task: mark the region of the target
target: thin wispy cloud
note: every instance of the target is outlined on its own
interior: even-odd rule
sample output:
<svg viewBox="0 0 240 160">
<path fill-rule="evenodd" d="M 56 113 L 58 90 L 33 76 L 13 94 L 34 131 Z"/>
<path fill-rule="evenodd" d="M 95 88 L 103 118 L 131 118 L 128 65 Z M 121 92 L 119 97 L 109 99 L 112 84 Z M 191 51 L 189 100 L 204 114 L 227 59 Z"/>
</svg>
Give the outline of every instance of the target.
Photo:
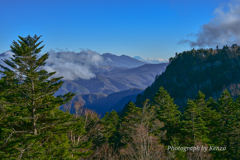
<svg viewBox="0 0 240 160">
<path fill-rule="evenodd" d="M 230 45 L 235 43 L 240 44 L 240 27 L 239 29 L 240 23 L 240 2 L 239 0 L 235 0 L 225 6 L 221 6 L 215 9 L 214 13 L 214 18 L 212 18 L 209 22 L 209 23 L 202 25 L 201 28 L 198 33 L 195 34 L 193 33 L 190 34 L 197 39 L 194 40 L 190 39 L 184 39 L 178 42 L 178 44 L 188 44 L 192 47 L 204 47 L 208 46 L 210 47 L 218 45 Z"/>
</svg>

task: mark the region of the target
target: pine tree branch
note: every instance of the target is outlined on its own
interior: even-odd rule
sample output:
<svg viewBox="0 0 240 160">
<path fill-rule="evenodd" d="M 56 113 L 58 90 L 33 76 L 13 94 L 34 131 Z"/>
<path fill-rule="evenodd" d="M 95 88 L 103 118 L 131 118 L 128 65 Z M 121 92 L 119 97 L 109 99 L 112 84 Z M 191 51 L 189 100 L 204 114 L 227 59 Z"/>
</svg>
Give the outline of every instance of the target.
<svg viewBox="0 0 240 160">
<path fill-rule="evenodd" d="M 20 160 L 21 159 L 24 152 L 31 147 L 34 143 L 31 143 L 28 147 L 24 149 L 17 148 L 15 148 L 21 152 L 21 153 L 18 158 Z"/>
<path fill-rule="evenodd" d="M 43 95 L 35 99 L 36 102 L 37 100 L 44 97 L 48 95 L 54 94 L 54 92 L 50 92 L 50 93 Z"/>
<path fill-rule="evenodd" d="M 1 101 L 1 103 L 4 103 L 10 105 L 17 105 L 22 106 L 18 103 L 16 103 L 10 102 L 12 103 L 8 102 Z M 30 106 L 29 103 L 25 102 L 26 104 Z"/>
<path fill-rule="evenodd" d="M 43 146 L 45 142 L 46 143 L 49 139 L 50 138 L 52 137 L 52 135 L 46 139 L 46 141 L 39 145 L 42 146 Z"/>
<path fill-rule="evenodd" d="M 44 94 L 45 94 L 49 87 L 51 83 L 51 81 L 49 81 L 48 86 L 47 85 L 45 92 L 44 90 Z"/>
<path fill-rule="evenodd" d="M 10 86 L 14 87 L 16 90 L 20 91 L 20 92 L 28 97 L 30 97 L 30 96 L 20 90 L 16 87 L 14 85 L 10 84 Z"/>
<path fill-rule="evenodd" d="M 5 113 L 5 110 L 2 104 L 1 106 L 2 109 Z M 1 100 L 0 102 L 2 102 Z"/>
<path fill-rule="evenodd" d="M 35 106 L 35 108 L 39 108 L 49 104 L 52 104 L 50 103 L 47 103 L 43 104 Z"/>
<path fill-rule="evenodd" d="M 54 123 L 48 126 L 41 128 L 38 129 L 40 130 L 51 127 L 59 123 L 57 122 L 58 123 Z"/>
<path fill-rule="evenodd" d="M 0 147 L 1 148 L 7 143 L 14 133 L 32 133 L 34 132 L 24 131 L 13 131 L 6 140 L 4 144 Z"/>
</svg>

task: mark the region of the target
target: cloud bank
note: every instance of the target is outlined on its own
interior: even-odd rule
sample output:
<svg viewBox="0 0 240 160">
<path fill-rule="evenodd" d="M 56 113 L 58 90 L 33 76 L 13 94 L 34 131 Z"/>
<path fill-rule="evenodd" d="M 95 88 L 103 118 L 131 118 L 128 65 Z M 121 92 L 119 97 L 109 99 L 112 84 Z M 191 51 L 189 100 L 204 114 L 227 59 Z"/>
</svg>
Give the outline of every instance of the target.
<svg viewBox="0 0 240 160">
<path fill-rule="evenodd" d="M 67 80 L 74 80 L 79 78 L 84 79 L 89 79 L 95 77 L 95 74 L 89 69 L 92 67 L 97 67 L 103 63 L 103 59 L 100 54 L 97 53 L 88 49 L 89 50 L 82 50 L 82 51 L 78 53 L 67 51 L 56 52 L 52 49 L 49 53 L 49 57 L 46 62 L 47 62 L 44 68 L 46 71 L 51 72 L 57 71 L 57 72 L 54 76 L 54 77 L 58 77 L 63 76 L 64 78 L 62 79 Z M 0 62 L 3 66 L 8 67 L 2 60 L 6 59 L 10 60 L 10 58 L 14 53 L 10 51 L 7 51 L 1 54 L 0 55 Z M 2 70 L 1 67 L 0 70 Z"/>
<path fill-rule="evenodd" d="M 234 43 L 240 44 L 240 2 L 239 0 L 235 0 L 228 4 L 228 6 L 222 6 L 215 9 L 214 13 L 212 13 L 216 16 L 210 20 L 209 23 L 202 25 L 201 28 L 198 33 L 194 34 L 193 34 L 196 39 L 197 40 L 184 39 L 177 43 L 179 44 L 183 44 L 187 43 L 188 44 L 192 47 L 201 47 L 210 46 L 212 47 L 218 45 L 224 45 L 229 44 L 227 45 L 236 44 Z"/>
<path fill-rule="evenodd" d="M 103 58 L 97 53 L 88 49 L 89 50 L 84 50 L 79 53 L 72 52 L 66 51 L 68 52 L 56 52 L 52 50 L 48 53 L 50 53 L 49 59 L 48 57 L 47 62 L 45 69 L 49 72 L 58 71 L 55 75 L 56 77 L 63 76 L 65 80 L 73 80 L 79 78 L 85 79 L 89 79 L 95 77 L 95 74 L 89 69 L 92 67 L 98 67 L 103 62 Z"/>
</svg>

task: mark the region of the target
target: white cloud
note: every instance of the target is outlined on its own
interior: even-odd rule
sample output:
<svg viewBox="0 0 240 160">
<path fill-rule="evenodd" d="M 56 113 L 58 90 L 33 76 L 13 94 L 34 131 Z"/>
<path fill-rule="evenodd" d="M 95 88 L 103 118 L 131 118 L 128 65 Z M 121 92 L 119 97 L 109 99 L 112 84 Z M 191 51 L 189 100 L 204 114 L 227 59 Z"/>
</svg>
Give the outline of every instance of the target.
<svg viewBox="0 0 240 160">
<path fill-rule="evenodd" d="M 93 66 L 97 67 L 103 62 L 103 58 L 97 53 L 93 51 L 89 50 L 84 50 L 79 53 L 71 52 L 60 52 L 50 51 L 50 55 L 45 68 L 48 72 L 56 71 L 58 72 L 54 75 L 57 77 L 61 76 L 65 77 L 62 79 L 73 80 L 77 78 L 88 79 L 95 77 L 95 74 L 89 69 Z"/>
<path fill-rule="evenodd" d="M 97 67 L 101 64 L 103 63 L 103 59 L 100 54 L 90 50 L 84 50 L 79 53 L 71 52 L 68 51 L 56 52 L 52 50 L 48 53 L 50 53 L 49 57 L 46 62 L 47 62 L 44 68 L 46 71 L 51 72 L 57 71 L 57 72 L 54 76 L 54 77 L 58 77 L 63 76 L 65 80 L 73 80 L 79 78 L 85 79 L 89 79 L 95 77 L 95 74 L 89 69 L 92 67 Z M 14 53 L 10 51 L 7 51 L 1 54 L 0 55 L 0 62 L 3 66 L 8 67 L 2 60 L 6 59 L 10 60 L 10 58 Z M 0 70 L 2 70 L 1 67 Z"/>
<path fill-rule="evenodd" d="M 209 23 L 202 25 L 200 31 L 193 36 L 196 37 L 196 40 L 190 40 L 188 39 L 182 40 L 178 43 L 180 44 L 187 43 L 192 47 L 197 47 L 195 46 L 202 47 L 208 46 L 212 47 L 218 45 L 226 45 L 236 44 L 234 43 L 240 44 L 240 2 L 239 0 L 235 0 L 228 4 L 227 5 L 216 8 L 213 14 L 216 15 L 209 22 Z"/>
</svg>

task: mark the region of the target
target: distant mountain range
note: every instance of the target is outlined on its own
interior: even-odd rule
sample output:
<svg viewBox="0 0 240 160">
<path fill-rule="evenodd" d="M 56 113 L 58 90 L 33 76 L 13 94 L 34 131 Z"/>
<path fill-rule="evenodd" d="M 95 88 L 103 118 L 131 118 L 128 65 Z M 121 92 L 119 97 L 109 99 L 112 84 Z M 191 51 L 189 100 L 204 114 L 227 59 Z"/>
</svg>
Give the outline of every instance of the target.
<svg viewBox="0 0 240 160">
<path fill-rule="evenodd" d="M 149 64 L 148 63 L 135 59 L 129 56 L 123 55 L 119 56 L 109 53 L 105 53 L 100 56 L 103 58 L 103 62 L 101 63 L 97 66 L 91 66 L 90 70 L 94 73 L 97 74 L 104 72 L 107 72 L 112 70 L 121 69 L 134 68 L 139 67 L 145 64 Z"/>
<path fill-rule="evenodd" d="M 78 53 L 70 52 L 54 52 L 49 59 L 46 66 L 52 70 L 56 69 L 58 71 L 59 75 L 64 74 L 65 77 L 68 76 L 76 77 L 72 80 L 64 79 L 64 83 L 60 89 L 54 95 L 62 95 L 69 92 L 73 92 L 77 94 L 71 102 L 72 104 L 75 100 L 81 102 L 86 107 L 94 110 L 98 113 L 104 115 L 106 111 L 110 111 L 113 109 L 117 111 L 121 110 L 128 101 L 135 101 L 137 95 L 154 82 L 156 76 L 162 74 L 165 70 L 168 64 L 169 63 L 152 64 L 124 55 L 118 56 L 108 53 L 103 54 L 101 55 L 97 53 L 88 51 L 90 52 L 82 52 Z M 83 72 L 95 75 L 93 78 L 87 79 L 82 78 L 78 77 L 78 73 L 83 73 Z M 10 57 L 13 52 L 8 51 L 0 54 L 0 59 L 5 59 Z M 62 69 L 66 69 L 63 73 Z M 72 111 L 73 108 L 68 108 Z M 67 68 L 63 68 L 66 66 Z"/>
<path fill-rule="evenodd" d="M 101 55 L 97 53 L 89 51 L 77 53 L 71 52 L 53 52 L 49 58 L 46 65 L 48 69 L 52 70 L 56 69 L 58 72 L 57 76 L 61 76 L 61 71 L 65 77 L 72 76 L 73 80 L 69 80 L 65 79 L 64 82 L 65 82 L 59 90 L 55 95 L 63 94 L 69 92 L 75 92 L 78 94 L 101 93 L 105 94 L 109 94 L 133 88 L 139 88 L 144 89 L 150 85 L 151 85 L 157 75 L 161 74 L 165 70 L 168 63 L 156 64 L 149 64 L 125 55 L 118 56 L 108 53 L 107 53 Z M 7 59 L 12 55 L 11 50 L 0 54 L 0 60 Z M 86 72 L 94 76 L 92 77 L 94 78 L 86 79 L 78 77 L 78 74 L 82 74 L 83 78 Z M 66 70 L 65 65 L 68 70 Z"/>
<path fill-rule="evenodd" d="M 89 50 L 85 51 L 82 51 L 78 53 L 68 51 L 64 52 L 59 52 L 51 51 L 45 67 L 45 68 L 48 72 L 57 71 L 56 77 L 57 76 L 63 76 L 65 80 L 68 79 L 72 80 L 80 78 L 84 79 L 88 79 L 94 77 L 95 77 L 95 73 L 96 74 L 103 72 L 111 71 L 112 70 L 122 68 L 134 68 L 139 67 L 148 63 L 133 58 L 129 56 L 125 55 L 118 56 L 110 53 L 105 53 L 101 55 L 101 54 Z M 7 51 L 1 54 L 0 55 L 0 60 L 7 59 L 9 59 L 13 54 L 13 52 L 9 51 Z M 0 64 L 4 64 L 1 60 Z"/>
<path fill-rule="evenodd" d="M 107 94 L 107 95 L 112 93 L 130 89 L 133 88 L 139 88 L 144 89 L 153 83 L 156 76 L 156 75 L 160 75 L 163 71 L 164 72 L 168 64 L 169 63 L 163 63 L 161 64 L 146 64 L 142 66 L 135 68 L 116 68 L 112 70 L 105 72 L 101 72 L 96 74 L 96 77 L 89 79 L 66 80 L 63 81 L 65 82 L 62 86 L 55 94 L 56 95 L 64 94 L 68 92 L 74 92 L 78 94 L 100 93 Z"/>
<path fill-rule="evenodd" d="M 104 63 L 102 64 L 109 66 L 120 67 L 129 68 L 133 68 L 141 66 L 145 64 L 146 64 L 148 63 L 140 60 L 138 60 L 129 56 L 125 55 L 118 56 L 113 54 L 107 53 L 100 55 L 103 57 L 104 61 Z"/>
<path fill-rule="evenodd" d="M 138 56 L 137 56 L 133 57 L 133 58 L 143 62 L 154 64 L 163 63 L 167 63 L 168 61 L 168 60 L 160 58 L 148 58 L 144 59 Z"/>
<path fill-rule="evenodd" d="M 62 94 L 69 92 L 74 92 L 78 94 L 72 99 L 69 109 L 71 113 L 74 113 L 74 101 L 78 101 L 84 104 L 84 108 L 88 108 L 93 110 L 102 115 L 113 110 L 117 111 L 121 111 L 127 102 L 128 103 L 131 99 L 134 103 L 138 94 L 143 92 L 145 88 L 152 84 L 154 81 L 156 76 L 164 72 L 168 64 L 169 63 L 153 64 L 148 64 L 124 55 L 118 56 L 107 53 L 102 55 L 104 59 L 104 63 L 97 67 L 92 67 L 91 70 L 96 76 L 96 77 L 89 79 L 65 80 L 63 85 L 54 95 Z"/>
<path fill-rule="evenodd" d="M 131 99 L 134 103 L 138 94 L 143 92 L 145 88 L 152 84 L 157 76 L 164 72 L 168 64 L 169 63 L 163 63 L 161 64 L 146 64 L 142 66 L 135 68 L 122 68 L 116 69 L 106 72 L 102 72 L 96 75 L 96 77 L 88 80 L 80 79 L 71 81 L 69 80 L 64 81 L 63 85 L 54 95 L 60 95 L 64 94 L 68 92 L 74 92 L 78 94 L 73 99 L 71 102 L 71 107 L 68 109 L 74 114 L 73 103 L 74 101 L 78 101 L 85 105 L 83 106 L 90 109 L 95 111 L 99 114 L 104 115 L 107 111 L 111 111 L 113 110 L 117 111 L 121 111 L 127 102 L 128 103 Z"/>
</svg>

